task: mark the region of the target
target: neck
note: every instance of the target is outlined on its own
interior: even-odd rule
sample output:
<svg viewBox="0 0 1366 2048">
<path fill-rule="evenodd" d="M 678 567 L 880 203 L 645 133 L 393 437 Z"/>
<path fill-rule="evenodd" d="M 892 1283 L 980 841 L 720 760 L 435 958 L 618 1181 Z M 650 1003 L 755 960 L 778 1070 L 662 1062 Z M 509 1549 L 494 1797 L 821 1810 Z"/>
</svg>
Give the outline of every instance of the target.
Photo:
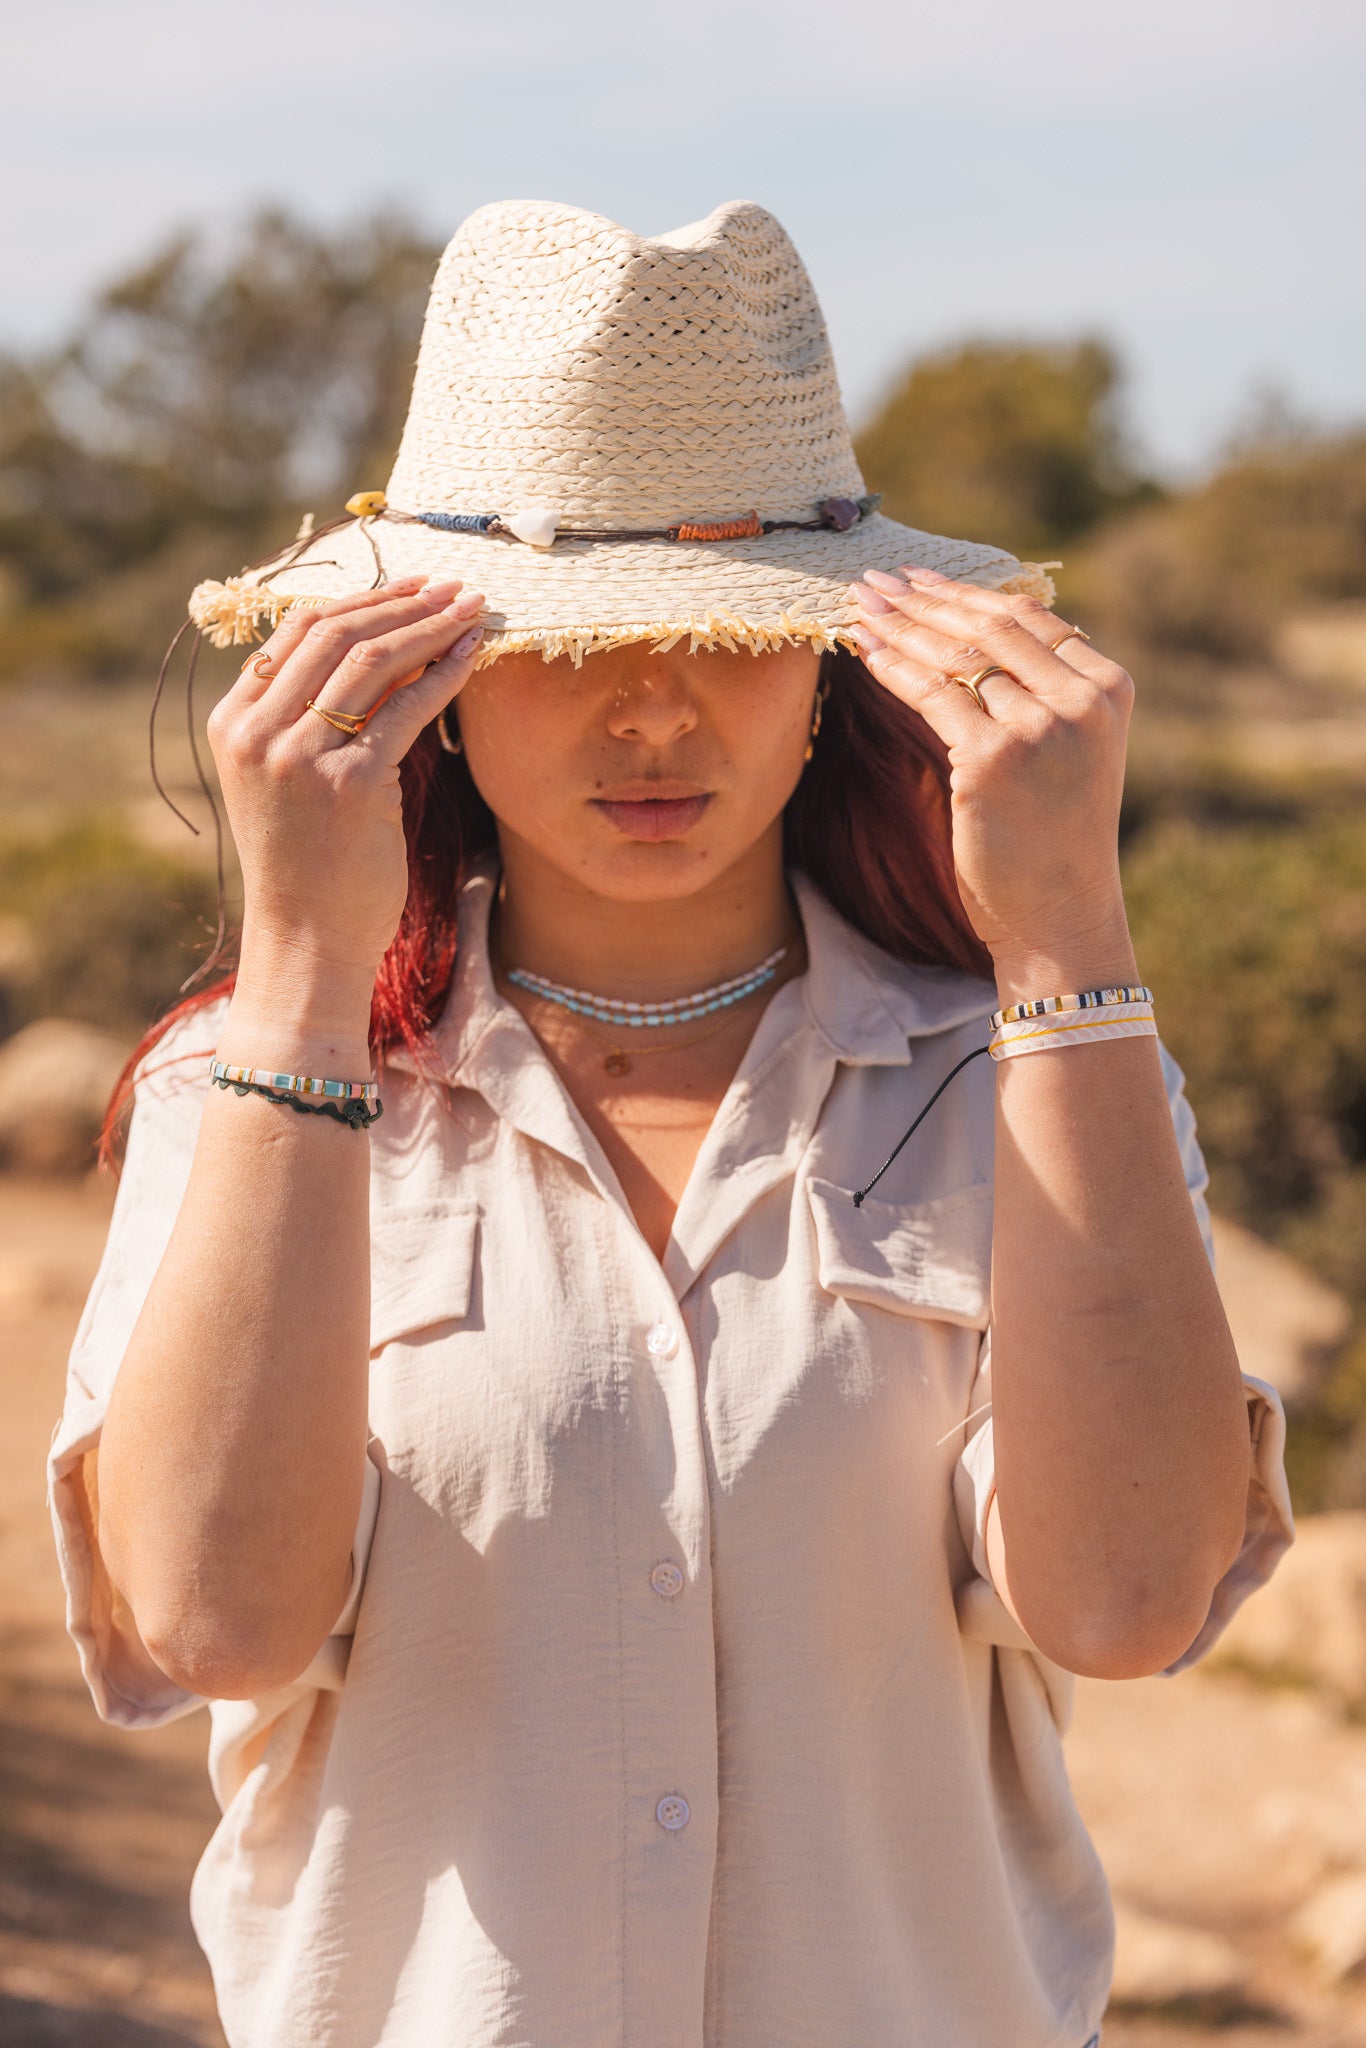
<svg viewBox="0 0 1366 2048">
<path fill-rule="evenodd" d="M 495 913 L 492 955 L 501 969 L 516 967 L 599 994 L 638 1001 L 664 1000 L 686 994 L 748 970 L 776 948 L 800 944 L 800 924 L 788 890 L 783 867 L 780 824 L 722 875 L 681 898 L 634 900 L 600 895 L 508 833 L 501 836 L 503 878 Z"/>
</svg>

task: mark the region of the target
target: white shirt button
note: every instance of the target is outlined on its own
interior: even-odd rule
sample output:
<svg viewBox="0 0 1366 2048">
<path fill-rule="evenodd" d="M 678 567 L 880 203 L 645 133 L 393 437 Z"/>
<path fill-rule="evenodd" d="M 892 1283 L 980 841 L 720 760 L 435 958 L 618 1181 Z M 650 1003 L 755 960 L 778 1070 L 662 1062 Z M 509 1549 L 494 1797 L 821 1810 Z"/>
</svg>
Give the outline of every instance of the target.
<svg viewBox="0 0 1366 2048">
<path fill-rule="evenodd" d="M 686 1825 L 690 1817 L 690 1808 L 686 1799 L 680 1795 L 667 1795 L 658 1802 L 656 1809 L 657 1820 L 666 1830 L 675 1831 Z"/>
<path fill-rule="evenodd" d="M 670 1324 L 659 1322 L 651 1328 L 646 1337 L 646 1348 L 651 1357 L 661 1360 L 668 1360 L 675 1356 L 679 1348 L 679 1339 L 677 1331 Z"/>
<path fill-rule="evenodd" d="M 654 1566 L 650 1575 L 650 1582 L 656 1593 L 666 1598 L 672 1598 L 682 1589 L 684 1582 L 684 1573 L 675 1563 L 668 1561 L 661 1561 Z"/>
</svg>

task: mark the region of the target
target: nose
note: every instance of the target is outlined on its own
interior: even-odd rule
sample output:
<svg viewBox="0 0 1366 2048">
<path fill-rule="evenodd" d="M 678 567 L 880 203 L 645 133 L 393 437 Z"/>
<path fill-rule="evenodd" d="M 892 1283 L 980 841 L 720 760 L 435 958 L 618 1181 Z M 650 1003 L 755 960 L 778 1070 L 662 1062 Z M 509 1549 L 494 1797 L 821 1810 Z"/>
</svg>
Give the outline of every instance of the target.
<svg viewBox="0 0 1366 2048">
<path fill-rule="evenodd" d="M 607 709 L 607 727 L 614 737 L 638 741 L 653 747 L 663 747 L 697 727 L 698 718 L 692 691 L 671 664 L 655 660 L 618 679 L 610 694 Z"/>
</svg>

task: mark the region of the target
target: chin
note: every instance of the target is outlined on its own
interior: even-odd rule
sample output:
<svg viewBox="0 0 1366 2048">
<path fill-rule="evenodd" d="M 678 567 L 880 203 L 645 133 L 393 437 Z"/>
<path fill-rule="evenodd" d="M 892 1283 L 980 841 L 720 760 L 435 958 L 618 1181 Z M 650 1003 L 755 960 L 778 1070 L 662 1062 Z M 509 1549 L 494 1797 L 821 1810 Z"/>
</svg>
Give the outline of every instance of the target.
<svg viewBox="0 0 1366 2048">
<path fill-rule="evenodd" d="M 714 881 L 732 863 L 713 848 L 681 839 L 648 843 L 625 841 L 615 848 L 587 850 L 575 870 L 578 880 L 606 899 L 623 902 L 676 901 L 697 893 Z"/>
</svg>

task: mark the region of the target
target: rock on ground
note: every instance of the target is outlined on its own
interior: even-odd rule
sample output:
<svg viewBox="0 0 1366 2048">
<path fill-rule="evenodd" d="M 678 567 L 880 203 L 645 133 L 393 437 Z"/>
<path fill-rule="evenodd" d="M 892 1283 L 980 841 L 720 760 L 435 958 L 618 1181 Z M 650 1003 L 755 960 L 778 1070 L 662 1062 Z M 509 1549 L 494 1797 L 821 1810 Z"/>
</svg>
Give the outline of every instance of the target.
<svg viewBox="0 0 1366 2048">
<path fill-rule="evenodd" d="M 29 1172 L 80 1172 L 92 1165 L 94 1144 L 107 1103 L 129 1050 L 122 1042 L 89 1025 L 62 1018 L 46 1018 L 24 1027 L 0 1045 L 0 1165 Z"/>
</svg>

